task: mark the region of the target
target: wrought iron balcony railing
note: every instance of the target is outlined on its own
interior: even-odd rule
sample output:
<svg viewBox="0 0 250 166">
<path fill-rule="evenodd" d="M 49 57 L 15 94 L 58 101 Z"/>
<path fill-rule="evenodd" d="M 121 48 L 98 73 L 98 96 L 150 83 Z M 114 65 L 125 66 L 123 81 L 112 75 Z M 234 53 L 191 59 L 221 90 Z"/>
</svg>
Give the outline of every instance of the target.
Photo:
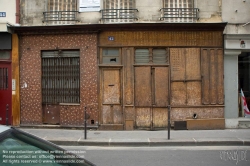
<svg viewBox="0 0 250 166">
<path fill-rule="evenodd" d="M 55 21 L 77 21 L 77 15 L 78 11 L 49 11 L 47 12 L 43 12 L 44 20 L 43 20 L 44 22 Z"/>
<path fill-rule="evenodd" d="M 138 19 L 137 16 L 138 9 L 104 9 L 100 11 L 102 14 L 102 18 L 100 19 L 105 20 L 114 20 L 112 19 L 121 20 L 133 20 L 133 21 Z"/>
<path fill-rule="evenodd" d="M 198 16 L 199 9 L 197 8 L 160 8 L 161 13 L 162 11 L 160 20 L 168 20 L 177 21 L 181 22 L 184 21 L 184 22 L 188 21 L 197 20 L 199 19 Z"/>
</svg>

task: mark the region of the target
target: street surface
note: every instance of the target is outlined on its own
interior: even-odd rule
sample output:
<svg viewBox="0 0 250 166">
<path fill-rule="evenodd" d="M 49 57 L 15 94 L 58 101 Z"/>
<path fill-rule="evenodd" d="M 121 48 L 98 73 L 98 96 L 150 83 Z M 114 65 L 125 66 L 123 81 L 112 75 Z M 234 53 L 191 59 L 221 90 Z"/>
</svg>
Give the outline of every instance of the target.
<svg viewBox="0 0 250 166">
<path fill-rule="evenodd" d="M 250 146 L 204 146 L 166 147 L 105 147 L 77 146 L 61 146 L 65 149 L 69 151 L 73 151 L 84 157 L 98 166 L 250 166 Z"/>
</svg>

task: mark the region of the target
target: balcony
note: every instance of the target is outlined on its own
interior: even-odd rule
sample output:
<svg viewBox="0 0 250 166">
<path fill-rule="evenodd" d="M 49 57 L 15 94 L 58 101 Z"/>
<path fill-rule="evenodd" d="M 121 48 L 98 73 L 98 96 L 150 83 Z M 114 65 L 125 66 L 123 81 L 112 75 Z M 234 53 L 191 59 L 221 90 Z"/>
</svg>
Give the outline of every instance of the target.
<svg viewBox="0 0 250 166">
<path fill-rule="evenodd" d="M 49 22 L 54 21 L 52 22 L 64 21 L 62 22 L 67 21 L 65 22 L 70 21 L 78 21 L 77 18 L 78 11 L 49 11 L 47 12 L 43 12 L 44 19 L 43 22 Z"/>
<path fill-rule="evenodd" d="M 101 20 L 104 22 L 132 22 L 138 20 L 137 15 L 138 10 L 136 9 L 104 9 L 100 11 L 101 13 Z"/>
<path fill-rule="evenodd" d="M 198 16 L 199 9 L 197 8 L 161 8 L 160 11 L 161 11 L 161 15 L 160 20 L 168 22 L 195 22 L 199 19 Z"/>
</svg>

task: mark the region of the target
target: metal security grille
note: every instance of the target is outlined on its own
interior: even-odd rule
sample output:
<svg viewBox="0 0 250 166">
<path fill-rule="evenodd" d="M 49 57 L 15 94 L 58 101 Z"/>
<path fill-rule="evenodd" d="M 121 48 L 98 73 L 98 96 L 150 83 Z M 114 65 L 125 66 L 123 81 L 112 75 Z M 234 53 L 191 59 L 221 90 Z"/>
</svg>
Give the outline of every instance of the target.
<svg viewBox="0 0 250 166">
<path fill-rule="evenodd" d="M 0 90 L 3 90 L 8 89 L 8 68 L 0 68 Z"/>
<path fill-rule="evenodd" d="M 111 22 L 109 23 L 116 22 L 133 22 L 136 18 L 136 14 L 137 10 L 135 8 L 135 0 L 104 0 L 104 8 L 102 11 L 102 20 L 103 18 L 105 22 Z"/>
<path fill-rule="evenodd" d="M 80 103 L 80 70 L 79 55 L 79 51 L 46 51 L 42 53 L 42 96 L 43 104 L 49 104 L 70 103 Z"/>
<path fill-rule="evenodd" d="M 46 12 L 44 12 L 44 21 L 50 21 L 50 23 L 55 24 L 68 24 L 73 23 L 76 21 L 77 7 L 77 0 L 48 0 L 48 11 Z M 56 21 L 53 21 L 54 20 Z M 64 20 L 66 21 L 63 21 Z"/>
<path fill-rule="evenodd" d="M 170 22 L 194 22 L 197 18 L 198 17 L 197 15 L 198 9 L 195 9 L 193 0 L 164 0 L 163 9 L 161 9 L 162 13 L 162 19 L 163 17 L 165 21 Z"/>
</svg>

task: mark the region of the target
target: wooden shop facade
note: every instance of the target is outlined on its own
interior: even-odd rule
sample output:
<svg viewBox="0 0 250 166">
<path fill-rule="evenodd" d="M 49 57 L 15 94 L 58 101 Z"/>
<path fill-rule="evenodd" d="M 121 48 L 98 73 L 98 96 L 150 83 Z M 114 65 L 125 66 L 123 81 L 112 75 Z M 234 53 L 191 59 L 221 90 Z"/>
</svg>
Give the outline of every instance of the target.
<svg viewBox="0 0 250 166">
<path fill-rule="evenodd" d="M 119 130 L 148 129 L 165 129 L 168 124 L 168 109 L 171 109 L 171 124 L 174 125 L 175 121 L 186 121 L 194 118 L 207 120 L 224 118 L 224 90 L 223 31 L 226 23 L 206 23 L 142 24 L 108 24 L 28 27 L 13 27 L 12 29 L 18 36 L 20 49 L 19 53 L 20 69 L 20 93 L 21 105 L 20 113 L 21 125 L 37 125 L 48 124 L 64 126 L 83 126 L 85 108 L 88 116 L 88 126 L 96 127 L 100 129 Z M 224 128 L 223 124 L 219 124 L 216 128 Z"/>
</svg>

